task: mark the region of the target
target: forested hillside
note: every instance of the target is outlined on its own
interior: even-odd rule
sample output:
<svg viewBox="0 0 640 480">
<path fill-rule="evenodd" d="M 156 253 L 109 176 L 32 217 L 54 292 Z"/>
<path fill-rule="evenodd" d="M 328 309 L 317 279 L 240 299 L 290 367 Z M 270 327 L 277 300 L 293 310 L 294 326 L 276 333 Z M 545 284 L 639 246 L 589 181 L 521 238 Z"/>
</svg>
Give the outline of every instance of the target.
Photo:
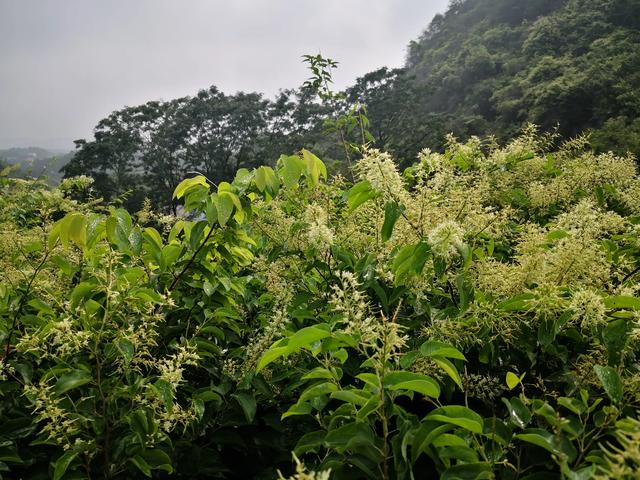
<svg viewBox="0 0 640 480">
<path fill-rule="evenodd" d="M 441 113 L 457 133 L 492 133 L 502 137 L 509 137 L 527 122 L 532 122 L 547 130 L 557 125 L 565 137 L 590 129 L 596 130 L 593 140 L 595 148 L 639 151 L 638 136 L 640 126 L 640 4 L 632 0 L 470 0 L 451 2 L 448 12 L 436 17 L 420 38 L 409 46 L 406 74 L 414 77 L 414 83 L 427 86 L 429 91 L 420 110 Z"/>
<path fill-rule="evenodd" d="M 126 108 L 114 113 L 97 124 L 94 139 L 78 141 L 75 159 L 65 168 L 66 175 L 85 174 L 93 176 L 96 189 L 108 201 L 121 196 L 126 205 L 138 207 L 145 196 L 161 207 L 171 205 L 170 193 L 187 171 L 199 171 L 215 182 L 231 179 L 236 168 L 273 163 L 281 152 L 290 152 L 301 146 L 314 150 L 330 162 L 345 163 L 342 140 L 359 140 L 347 127 L 326 129 L 326 120 L 334 120 L 360 105 L 366 106 L 373 146 L 391 152 L 402 166 L 410 165 L 423 145 L 442 148 L 445 135 L 493 135 L 503 140 L 514 135 L 530 121 L 546 131 L 556 129 L 565 139 L 584 131 L 592 131 L 591 142 L 596 151 L 640 152 L 640 6 L 632 0 L 497 0 L 453 1 L 444 15 L 437 15 L 419 39 L 409 44 L 406 68 L 393 70 L 384 68 L 361 77 L 355 85 L 324 103 L 312 88 L 283 91 L 274 101 L 255 93 L 226 95 L 214 87 L 199 92 L 196 96 Z"/>
</svg>

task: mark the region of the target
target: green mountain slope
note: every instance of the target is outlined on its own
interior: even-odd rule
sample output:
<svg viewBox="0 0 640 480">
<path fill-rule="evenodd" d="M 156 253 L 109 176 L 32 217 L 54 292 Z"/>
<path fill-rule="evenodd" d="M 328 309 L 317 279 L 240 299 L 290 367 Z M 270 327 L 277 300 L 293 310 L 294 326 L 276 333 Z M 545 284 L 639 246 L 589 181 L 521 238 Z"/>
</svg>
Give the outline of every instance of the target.
<svg viewBox="0 0 640 480">
<path fill-rule="evenodd" d="M 447 12 L 436 17 L 418 40 L 409 45 L 406 73 L 416 83 L 428 88 L 429 92 L 416 115 L 436 112 L 456 119 L 451 126 L 460 134 L 492 132 L 501 137 L 509 137 L 526 122 L 533 122 L 548 130 L 559 124 L 560 133 L 569 137 L 588 129 L 596 129 L 595 143 L 602 148 L 638 150 L 637 133 L 640 127 L 640 2 L 632 0 L 469 0 L 452 2 Z"/>
</svg>

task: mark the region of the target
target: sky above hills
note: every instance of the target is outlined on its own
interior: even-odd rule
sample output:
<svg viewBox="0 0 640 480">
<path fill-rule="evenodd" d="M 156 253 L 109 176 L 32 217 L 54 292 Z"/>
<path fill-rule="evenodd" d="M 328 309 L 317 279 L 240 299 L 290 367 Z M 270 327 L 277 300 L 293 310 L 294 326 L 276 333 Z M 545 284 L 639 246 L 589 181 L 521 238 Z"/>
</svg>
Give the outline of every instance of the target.
<svg viewBox="0 0 640 480">
<path fill-rule="evenodd" d="M 334 79 L 337 87 L 346 87 L 358 77 L 381 66 L 402 66 L 408 42 L 416 38 L 435 14 L 446 10 L 447 0 L 66 0 L 0 0 L 0 148 L 36 145 L 51 148 L 72 148 L 72 139 L 89 137 L 96 122 L 116 109 L 156 99 L 168 99 L 191 94 L 212 84 L 229 93 L 240 91 L 259 91 L 271 96 L 281 88 L 297 87 L 309 76 L 299 57 L 306 53 L 320 53 L 341 62 Z"/>
</svg>

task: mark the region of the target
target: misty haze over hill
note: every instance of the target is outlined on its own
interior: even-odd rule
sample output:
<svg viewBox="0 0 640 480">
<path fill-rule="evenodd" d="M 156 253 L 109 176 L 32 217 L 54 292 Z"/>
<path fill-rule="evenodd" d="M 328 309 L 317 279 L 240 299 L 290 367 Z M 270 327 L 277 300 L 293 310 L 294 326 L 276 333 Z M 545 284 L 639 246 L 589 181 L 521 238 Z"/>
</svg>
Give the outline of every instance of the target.
<svg viewBox="0 0 640 480">
<path fill-rule="evenodd" d="M 309 2 L 292 2 L 288 0 L 215 2 L 207 0 L 191 0 L 187 2 L 146 0 L 127 1 L 69 0 L 62 2 L 0 0 L 0 148 L 37 146 L 70 150 L 75 139 L 89 137 L 94 124 L 114 110 L 152 100 L 169 99 L 194 94 L 201 88 L 214 84 L 227 94 L 243 91 L 257 91 L 273 97 L 279 89 L 297 87 L 305 80 L 307 73 L 301 63 L 301 55 L 320 52 L 340 61 L 341 66 L 335 77 L 336 85 L 342 88 L 352 83 L 356 77 L 381 66 L 402 66 L 407 43 L 417 36 L 434 15 L 445 10 L 448 0 L 364 0 Z"/>
</svg>

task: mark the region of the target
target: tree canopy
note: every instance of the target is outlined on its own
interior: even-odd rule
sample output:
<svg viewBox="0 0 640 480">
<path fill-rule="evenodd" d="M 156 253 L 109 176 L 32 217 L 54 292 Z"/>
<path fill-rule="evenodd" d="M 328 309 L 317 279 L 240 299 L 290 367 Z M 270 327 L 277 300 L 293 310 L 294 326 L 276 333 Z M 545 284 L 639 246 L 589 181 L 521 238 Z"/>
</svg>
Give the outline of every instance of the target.
<svg viewBox="0 0 640 480">
<path fill-rule="evenodd" d="M 545 131 L 556 130 L 560 137 L 569 138 L 587 130 L 594 150 L 640 153 L 640 6 L 632 0 L 532 0 L 524 3 L 518 0 L 461 0 L 451 2 L 445 14 L 437 15 L 419 38 L 409 44 L 405 68 L 396 69 L 382 68 L 364 75 L 343 92 L 322 93 L 322 79 L 306 82 L 301 88 L 283 91 L 273 100 L 256 93 L 225 94 L 213 85 L 192 96 L 164 102 L 153 101 L 114 112 L 96 126 L 93 140 L 79 140 L 74 160 L 65 168 L 65 175 L 87 174 L 94 178 L 96 190 L 107 200 L 120 199 L 129 208 L 137 208 L 146 196 L 161 208 L 172 205 L 170 193 L 187 172 L 200 172 L 214 183 L 232 179 L 236 168 L 275 163 L 280 154 L 304 147 L 319 153 L 333 170 L 344 171 L 350 153 L 341 146 L 359 140 L 357 131 L 338 118 L 354 120 L 353 112 L 361 108 L 367 112 L 371 146 L 391 152 L 402 167 L 414 162 L 423 144 L 442 150 L 448 132 L 460 137 L 491 134 L 504 141 L 532 122 Z M 308 55 L 305 62 L 322 58 Z M 325 65 L 329 74 L 335 63 Z"/>
</svg>

